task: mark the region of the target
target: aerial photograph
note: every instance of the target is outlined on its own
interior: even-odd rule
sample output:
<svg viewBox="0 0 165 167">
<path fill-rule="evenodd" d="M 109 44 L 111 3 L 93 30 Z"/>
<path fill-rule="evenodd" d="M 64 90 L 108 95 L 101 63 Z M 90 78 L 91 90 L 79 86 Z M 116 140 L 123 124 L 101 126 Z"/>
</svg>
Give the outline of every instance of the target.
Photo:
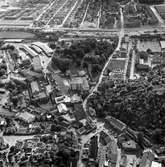
<svg viewBox="0 0 165 167">
<path fill-rule="evenodd" d="M 165 167 L 165 0 L 0 0 L 0 167 Z"/>
</svg>

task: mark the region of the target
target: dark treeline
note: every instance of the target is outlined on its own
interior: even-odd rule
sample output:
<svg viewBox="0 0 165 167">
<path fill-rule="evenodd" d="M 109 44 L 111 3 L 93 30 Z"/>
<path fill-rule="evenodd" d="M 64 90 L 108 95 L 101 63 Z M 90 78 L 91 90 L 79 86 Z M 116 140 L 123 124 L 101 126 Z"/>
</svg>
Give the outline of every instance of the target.
<svg viewBox="0 0 165 167">
<path fill-rule="evenodd" d="M 153 4 L 159 4 L 164 2 L 164 0 L 139 0 L 140 3 Z"/>
</svg>

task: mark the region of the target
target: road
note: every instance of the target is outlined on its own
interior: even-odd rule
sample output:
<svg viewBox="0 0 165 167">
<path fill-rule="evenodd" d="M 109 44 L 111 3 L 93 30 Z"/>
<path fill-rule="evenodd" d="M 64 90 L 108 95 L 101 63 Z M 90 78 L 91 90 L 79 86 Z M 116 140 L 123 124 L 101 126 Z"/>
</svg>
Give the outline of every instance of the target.
<svg viewBox="0 0 165 167">
<path fill-rule="evenodd" d="M 134 50 L 133 49 L 132 58 L 131 64 L 130 75 L 130 79 L 134 79 L 134 75 L 135 65 L 136 55 Z"/>
<path fill-rule="evenodd" d="M 52 0 L 54 1 L 50 4 L 49 4 L 46 6 L 45 7 L 43 10 L 43 12 L 37 17 L 36 21 L 39 21 L 44 14 L 51 8 L 56 1 L 57 0 Z"/>
<path fill-rule="evenodd" d="M 49 25 L 49 24 L 51 21 L 57 14 L 67 3 L 69 0 L 68 0 L 64 1 L 64 3 L 59 7 L 61 8 L 58 8 L 57 12 L 56 10 L 54 14 L 49 20 L 46 24 L 46 26 Z"/>
<path fill-rule="evenodd" d="M 98 19 L 97 28 L 101 27 L 100 26 L 101 14 L 102 16 L 101 12 L 102 14 L 102 6 L 101 6 L 99 11 L 98 14 Z"/>
<path fill-rule="evenodd" d="M 151 9 L 154 14 L 157 18 L 159 22 L 159 24 L 164 24 L 164 21 L 155 8 L 155 6 L 150 6 Z"/>
<path fill-rule="evenodd" d="M 79 0 L 76 1 L 76 2 L 68 13 L 67 15 L 60 26 L 61 27 L 63 27 L 66 22 L 71 14 L 75 9 L 77 5 L 79 2 Z"/>
<path fill-rule="evenodd" d="M 114 53 L 120 49 L 121 45 L 122 39 L 124 36 L 124 19 L 123 15 L 122 8 L 120 8 L 121 22 L 121 30 L 118 35 L 119 37 L 119 39 L 117 47 L 114 52 L 110 55 L 108 60 L 105 65 L 104 68 L 103 68 L 98 81 L 95 87 L 94 88 L 84 101 L 83 103 L 83 107 L 86 112 L 86 108 L 87 102 L 89 98 L 89 97 L 93 95 L 95 91 L 97 91 L 98 88 L 100 84 L 101 83 L 104 76 L 104 73 L 110 62 Z"/>
<path fill-rule="evenodd" d="M 91 2 L 89 2 L 86 9 L 82 22 L 81 21 L 80 27 L 82 27 L 84 23 L 84 21 L 86 17 L 90 3 Z"/>
<path fill-rule="evenodd" d="M 85 143 L 87 143 L 90 139 L 91 138 L 102 131 L 104 128 L 104 124 L 102 123 L 97 123 L 97 128 L 96 132 L 88 134 L 89 135 L 82 135 L 81 138 L 81 148 L 79 154 L 79 159 L 77 165 L 79 167 L 84 167 L 84 164 L 82 162 L 81 157 L 82 159 L 83 150 Z"/>
<path fill-rule="evenodd" d="M 85 100 L 84 99 L 83 106 L 83 107 L 86 112 L 86 108 L 87 102 L 90 96 L 93 95 L 94 92 L 97 91 L 98 88 L 102 81 L 104 74 L 104 72 L 109 64 L 111 60 L 114 53 L 120 49 L 121 45 L 122 39 L 124 36 L 124 20 L 123 15 L 122 8 L 120 8 L 121 22 L 121 29 L 118 35 L 119 37 L 118 45 L 117 46 L 114 52 L 110 55 L 108 60 L 105 65 L 101 73 L 98 81 L 95 87 L 94 88 Z M 90 140 L 91 137 L 96 135 L 98 133 L 102 131 L 107 131 L 104 127 L 104 123 L 96 122 L 97 129 L 95 133 L 91 133 L 88 135 L 83 136 L 81 137 L 82 141 L 80 153 L 79 157 L 78 166 L 80 167 L 84 167 L 84 166 L 81 160 L 83 150 L 84 146 L 85 143 Z M 87 112 L 86 114 L 88 115 Z"/>
<path fill-rule="evenodd" d="M 128 47 L 127 55 L 126 60 L 124 71 L 124 82 L 126 80 L 127 68 L 128 70 L 129 57 L 132 46 L 132 42 L 129 42 Z"/>
</svg>

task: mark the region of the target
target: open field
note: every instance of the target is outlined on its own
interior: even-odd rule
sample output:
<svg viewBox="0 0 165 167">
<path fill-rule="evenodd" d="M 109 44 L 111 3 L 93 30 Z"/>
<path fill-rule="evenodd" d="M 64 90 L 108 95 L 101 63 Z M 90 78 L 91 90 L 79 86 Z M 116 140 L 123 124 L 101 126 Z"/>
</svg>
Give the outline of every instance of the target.
<svg viewBox="0 0 165 167">
<path fill-rule="evenodd" d="M 0 32 L 0 39 L 29 39 L 34 37 L 34 34 L 30 33 L 22 32 L 12 32 L 8 31 L 10 32 Z"/>
</svg>

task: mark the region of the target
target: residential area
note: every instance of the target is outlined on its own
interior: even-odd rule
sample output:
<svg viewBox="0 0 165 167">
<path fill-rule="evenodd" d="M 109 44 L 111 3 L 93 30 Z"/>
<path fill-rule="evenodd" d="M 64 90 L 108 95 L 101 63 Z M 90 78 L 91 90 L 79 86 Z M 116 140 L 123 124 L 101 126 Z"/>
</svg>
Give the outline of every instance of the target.
<svg viewBox="0 0 165 167">
<path fill-rule="evenodd" d="M 37 0 L 3 0 L 0 4 L 0 166 L 5 167 L 165 167 L 165 149 L 164 145 L 165 139 L 164 127 L 165 116 L 164 112 L 165 106 L 165 42 L 164 5 L 163 1 L 130 0 Z"/>
</svg>

